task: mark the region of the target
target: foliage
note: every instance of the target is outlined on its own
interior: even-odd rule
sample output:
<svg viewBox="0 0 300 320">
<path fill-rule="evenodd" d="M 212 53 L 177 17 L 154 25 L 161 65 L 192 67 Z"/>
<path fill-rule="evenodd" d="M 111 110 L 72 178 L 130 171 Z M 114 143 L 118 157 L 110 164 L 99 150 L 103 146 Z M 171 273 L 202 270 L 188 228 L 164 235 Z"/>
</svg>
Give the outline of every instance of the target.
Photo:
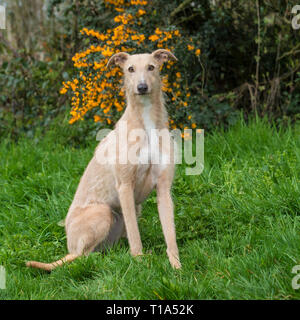
<svg viewBox="0 0 300 320">
<path fill-rule="evenodd" d="M 203 2 L 198 9 L 199 14 L 194 31 L 198 33 L 201 40 L 201 47 L 205 68 L 205 87 L 208 99 L 215 96 L 221 103 L 229 103 L 230 108 L 243 109 L 245 114 L 256 113 L 261 116 L 267 115 L 271 119 L 284 119 L 288 117 L 294 121 L 299 117 L 299 108 L 290 105 L 292 100 L 299 105 L 299 93 L 300 89 L 299 80 L 300 73 L 299 46 L 299 30 L 293 30 L 291 24 L 292 15 L 291 10 L 296 1 L 253 1 L 233 0 L 231 1 L 216 1 L 214 6 L 209 6 Z"/>
<path fill-rule="evenodd" d="M 0 85 L 2 89 L 0 93 L 0 110 L 1 114 L 0 121 L 0 131 L 10 133 L 12 137 L 18 136 L 20 132 L 25 130 L 32 135 L 32 129 L 38 125 L 50 123 L 60 110 L 57 106 L 62 103 L 62 99 L 59 95 L 58 91 L 59 89 L 58 82 L 62 79 L 59 70 L 63 68 L 64 62 L 50 61 L 46 62 L 33 59 L 30 55 L 20 54 L 13 59 L 3 62 L 0 72 Z"/>
</svg>

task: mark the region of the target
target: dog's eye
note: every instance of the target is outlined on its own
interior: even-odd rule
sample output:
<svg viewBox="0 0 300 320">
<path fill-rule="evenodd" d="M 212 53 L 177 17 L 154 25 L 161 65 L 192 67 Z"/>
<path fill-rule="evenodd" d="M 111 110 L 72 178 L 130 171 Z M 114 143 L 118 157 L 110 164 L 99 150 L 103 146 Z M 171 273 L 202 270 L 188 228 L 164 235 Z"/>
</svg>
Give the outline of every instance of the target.
<svg viewBox="0 0 300 320">
<path fill-rule="evenodd" d="M 134 72 L 134 68 L 132 66 L 128 68 L 128 70 L 131 74 L 132 73 Z"/>
<path fill-rule="evenodd" d="M 153 71 L 155 67 L 153 65 L 149 65 L 148 67 L 148 71 Z"/>
</svg>

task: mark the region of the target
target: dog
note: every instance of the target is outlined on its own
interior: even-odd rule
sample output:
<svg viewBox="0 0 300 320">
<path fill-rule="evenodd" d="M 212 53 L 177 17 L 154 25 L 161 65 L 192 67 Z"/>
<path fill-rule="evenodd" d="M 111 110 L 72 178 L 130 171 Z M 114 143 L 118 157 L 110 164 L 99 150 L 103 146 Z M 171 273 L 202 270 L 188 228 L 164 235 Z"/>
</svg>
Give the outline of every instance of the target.
<svg viewBox="0 0 300 320">
<path fill-rule="evenodd" d="M 142 255 L 142 244 L 137 219 L 141 211 L 141 205 L 153 189 L 157 189 L 157 200 L 159 216 L 167 248 L 167 253 L 171 266 L 176 269 L 181 268 L 176 238 L 171 190 L 175 167 L 174 154 L 174 147 L 171 142 L 163 144 L 159 141 L 155 146 L 150 132 L 157 130 L 163 131 L 168 138 L 170 134 L 168 128 L 168 116 L 164 103 L 160 73 L 161 67 L 167 60 L 178 60 L 169 50 L 159 49 L 150 54 L 148 53 L 131 55 L 125 52 L 116 53 L 109 60 L 106 66 L 117 65 L 123 69 L 127 105 L 125 111 L 113 130 L 105 138 L 101 140 L 81 179 L 66 218 L 65 225 L 67 240 L 68 254 L 60 260 L 50 263 L 43 263 L 35 261 L 26 262 L 27 266 L 51 271 L 58 266 L 104 247 L 108 247 L 115 243 L 123 236 L 127 236 L 131 253 L 133 257 Z M 114 164 L 102 161 L 111 148 L 117 145 Z M 137 156 L 137 162 L 120 161 L 127 155 L 132 148 Z M 129 137 L 133 131 L 145 132 L 135 140 Z M 153 155 L 162 160 L 167 158 L 171 161 L 153 161 Z M 126 133 L 124 130 L 126 124 Z"/>
</svg>

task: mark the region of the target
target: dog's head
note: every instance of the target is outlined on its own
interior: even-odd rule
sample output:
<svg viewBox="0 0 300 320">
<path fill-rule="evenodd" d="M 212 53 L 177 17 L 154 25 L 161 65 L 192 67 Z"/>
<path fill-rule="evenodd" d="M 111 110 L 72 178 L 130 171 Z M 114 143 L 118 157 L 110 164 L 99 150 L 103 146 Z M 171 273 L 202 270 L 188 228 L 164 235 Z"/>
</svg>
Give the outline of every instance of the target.
<svg viewBox="0 0 300 320">
<path fill-rule="evenodd" d="M 126 89 L 130 94 L 139 95 L 149 95 L 161 89 L 161 85 L 159 73 L 160 68 L 162 64 L 170 59 L 177 60 L 177 59 L 170 51 L 163 49 L 159 49 L 150 54 L 140 54 L 130 55 L 124 52 L 120 52 L 112 56 L 109 60 L 107 65 L 108 67 L 114 64 L 119 66 L 123 69 L 125 78 L 125 85 Z"/>
</svg>

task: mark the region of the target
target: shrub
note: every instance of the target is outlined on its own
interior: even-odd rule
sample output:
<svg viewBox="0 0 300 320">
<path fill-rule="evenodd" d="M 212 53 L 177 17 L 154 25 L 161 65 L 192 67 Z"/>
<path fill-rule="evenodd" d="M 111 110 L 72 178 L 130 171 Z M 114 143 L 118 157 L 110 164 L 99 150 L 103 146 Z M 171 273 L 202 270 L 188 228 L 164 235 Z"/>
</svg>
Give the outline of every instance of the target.
<svg viewBox="0 0 300 320">
<path fill-rule="evenodd" d="M 59 95 L 59 84 L 62 80 L 62 72 L 59 71 L 63 69 L 64 63 L 57 61 L 40 61 L 24 53 L 15 57 L 4 61 L 0 70 L 0 85 L 1 89 L 0 96 L 0 113 L 2 113 L 0 123 L 0 133 L 11 134 L 12 137 L 17 137 L 20 133 L 25 131 L 29 134 L 33 134 L 33 130 L 36 126 L 47 125 L 62 110 L 60 107 L 63 103 L 65 99 Z"/>
</svg>

